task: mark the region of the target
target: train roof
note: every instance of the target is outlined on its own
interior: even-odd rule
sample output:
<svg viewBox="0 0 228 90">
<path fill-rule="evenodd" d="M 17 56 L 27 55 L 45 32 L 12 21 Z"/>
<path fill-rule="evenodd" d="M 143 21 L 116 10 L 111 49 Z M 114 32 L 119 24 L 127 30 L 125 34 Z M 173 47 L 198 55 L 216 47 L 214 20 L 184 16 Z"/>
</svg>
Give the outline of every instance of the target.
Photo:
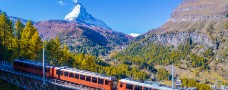
<svg viewBox="0 0 228 90">
<path fill-rule="evenodd" d="M 120 79 L 122 80 L 118 80 L 121 82 L 134 85 L 145 87 L 150 88 L 162 90 L 172 90 L 172 88 L 165 86 L 161 86 L 157 84 L 151 83 L 143 83 L 141 82 L 128 79 Z"/>
<path fill-rule="evenodd" d="M 82 75 L 95 77 L 107 80 L 110 80 L 111 81 L 113 77 L 104 75 L 97 73 L 89 71 L 76 69 L 74 68 L 70 68 L 58 67 L 54 67 L 63 71 L 66 71 L 70 73 L 74 73 Z"/>
<path fill-rule="evenodd" d="M 30 60 L 23 60 L 17 59 L 13 61 L 20 62 L 30 64 L 38 66 L 43 66 L 43 63 Z M 46 64 L 45 63 L 46 67 L 53 67 L 53 66 Z"/>
</svg>

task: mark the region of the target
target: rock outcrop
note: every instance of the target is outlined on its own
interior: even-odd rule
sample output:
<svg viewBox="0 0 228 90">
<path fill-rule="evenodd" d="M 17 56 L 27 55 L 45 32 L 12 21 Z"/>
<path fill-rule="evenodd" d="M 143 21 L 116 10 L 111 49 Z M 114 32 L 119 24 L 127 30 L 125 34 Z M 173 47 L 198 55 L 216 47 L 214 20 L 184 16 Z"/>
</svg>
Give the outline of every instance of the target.
<svg viewBox="0 0 228 90">
<path fill-rule="evenodd" d="M 226 60 L 228 57 L 228 48 L 226 45 L 228 44 L 228 40 L 227 36 L 228 34 L 228 30 L 224 27 L 226 22 L 227 24 L 228 22 L 228 0 L 183 0 L 181 4 L 174 10 L 169 20 L 163 25 L 157 29 L 149 31 L 149 32 L 145 34 L 140 36 L 137 40 L 141 40 L 143 44 L 153 43 L 155 42 L 164 45 L 170 45 L 176 47 L 181 44 L 182 44 L 188 41 L 187 40 L 191 39 L 195 45 L 203 48 L 204 49 L 199 52 L 203 52 L 209 48 L 212 48 L 214 53 L 216 53 L 215 58 L 216 59 Z M 198 52 L 193 52 L 196 53 L 200 53 Z"/>
<path fill-rule="evenodd" d="M 207 19 L 219 20 L 227 18 L 228 12 L 228 0 L 183 0 L 183 1 L 174 11 L 170 19 L 170 21 L 174 22 L 183 21 L 195 21 Z"/>
</svg>

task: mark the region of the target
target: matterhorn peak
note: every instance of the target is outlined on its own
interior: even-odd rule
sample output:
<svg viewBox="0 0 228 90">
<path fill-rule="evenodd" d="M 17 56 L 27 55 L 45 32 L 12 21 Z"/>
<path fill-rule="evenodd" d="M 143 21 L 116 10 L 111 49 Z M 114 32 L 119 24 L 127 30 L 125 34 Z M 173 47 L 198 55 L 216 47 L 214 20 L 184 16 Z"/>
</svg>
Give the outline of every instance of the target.
<svg viewBox="0 0 228 90">
<path fill-rule="evenodd" d="M 68 21 L 72 21 L 79 16 L 80 12 L 81 5 L 76 5 L 72 11 L 66 15 L 64 19 Z"/>
<path fill-rule="evenodd" d="M 76 21 L 82 23 L 84 23 L 91 26 L 96 26 L 102 28 L 111 30 L 112 29 L 108 26 L 102 21 L 93 17 L 93 16 L 88 13 L 87 12 L 83 5 L 79 2 L 77 1 L 79 0 L 73 0 L 76 5 L 75 6 L 73 10 L 65 16 L 64 20 L 71 21 Z"/>
<path fill-rule="evenodd" d="M 71 21 L 72 21 L 76 18 L 78 18 L 81 11 L 82 10 L 80 9 L 84 7 L 77 1 L 79 0 L 74 0 L 72 1 L 76 4 L 73 10 L 65 16 L 64 20 Z"/>
</svg>

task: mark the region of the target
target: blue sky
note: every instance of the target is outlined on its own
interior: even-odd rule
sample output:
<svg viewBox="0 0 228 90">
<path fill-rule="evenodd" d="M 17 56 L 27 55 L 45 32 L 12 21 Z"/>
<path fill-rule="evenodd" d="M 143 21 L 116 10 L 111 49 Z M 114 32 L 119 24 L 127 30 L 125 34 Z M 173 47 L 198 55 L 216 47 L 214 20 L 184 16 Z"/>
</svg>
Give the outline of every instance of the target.
<svg viewBox="0 0 228 90">
<path fill-rule="evenodd" d="M 181 0 L 79 0 L 84 6 L 86 8 L 87 12 L 91 14 L 95 17 L 103 21 L 113 29 L 113 30 L 126 33 L 128 34 L 131 33 L 137 33 L 141 34 L 145 33 L 154 28 L 156 28 L 160 26 L 166 22 L 170 16 L 172 12 L 181 2 Z M 68 14 L 73 9 L 75 4 L 74 4 L 73 0 L 0 0 L 0 9 L 4 11 L 10 16 L 14 16 L 36 21 L 41 21 L 53 19 L 63 20 L 66 14 Z"/>
</svg>

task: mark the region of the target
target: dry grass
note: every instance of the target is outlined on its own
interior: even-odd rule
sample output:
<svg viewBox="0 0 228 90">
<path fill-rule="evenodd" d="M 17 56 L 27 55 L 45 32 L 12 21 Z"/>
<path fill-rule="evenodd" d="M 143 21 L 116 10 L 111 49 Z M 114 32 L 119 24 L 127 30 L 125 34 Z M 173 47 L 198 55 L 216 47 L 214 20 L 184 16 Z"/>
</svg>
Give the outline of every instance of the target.
<svg viewBox="0 0 228 90">
<path fill-rule="evenodd" d="M 205 70 L 203 71 L 201 70 L 200 72 L 200 68 L 190 68 L 186 70 L 175 67 L 175 75 L 178 75 L 180 79 L 181 78 L 190 78 L 198 80 L 202 83 L 205 83 L 210 82 L 210 84 L 214 84 L 217 83 L 218 85 L 222 83 L 219 82 L 227 82 L 227 80 L 226 80 L 221 76 L 218 74 L 218 69 L 216 72 L 213 67 L 210 71 Z M 156 65 L 155 68 L 163 68 L 161 67 L 167 68 L 165 69 L 171 73 L 171 66 L 162 66 Z M 162 81 L 159 83 L 170 86 L 171 85 L 171 81 Z"/>
<path fill-rule="evenodd" d="M 172 82 L 170 81 L 162 81 L 158 83 L 168 86 L 172 86 Z"/>
</svg>

